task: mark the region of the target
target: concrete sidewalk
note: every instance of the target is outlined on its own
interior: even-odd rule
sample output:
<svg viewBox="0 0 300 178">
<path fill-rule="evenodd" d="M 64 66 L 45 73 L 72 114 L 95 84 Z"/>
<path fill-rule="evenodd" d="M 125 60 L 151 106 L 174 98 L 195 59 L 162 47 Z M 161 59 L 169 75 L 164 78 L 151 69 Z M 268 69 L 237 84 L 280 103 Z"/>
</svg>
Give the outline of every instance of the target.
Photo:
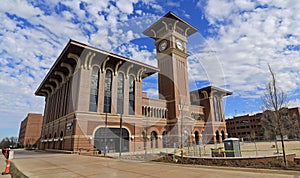
<svg viewBox="0 0 300 178">
<path fill-rule="evenodd" d="M 89 177 L 93 178 L 104 177 L 120 177 L 124 178 L 139 177 L 186 177 L 225 178 L 223 177 L 240 178 L 240 177 L 247 178 L 259 177 L 262 178 L 295 178 L 300 177 L 300 172 L 288 171 L 278 171 L 254 169 L 248 169 L 217 167 L 210 167 L 190 165 L 172 164 L 167 164 L 155 162 L 144 162 L 122 161 L 117 159 L 69 154 L 61 154 L 34 152 L 30 152 L 23 150 L 15 151 L 15 158 L 13 161 L 16 167 L 26 175 L 31 178 L 39 177 L 40 178 L 81 177 Z"/>
</svg>

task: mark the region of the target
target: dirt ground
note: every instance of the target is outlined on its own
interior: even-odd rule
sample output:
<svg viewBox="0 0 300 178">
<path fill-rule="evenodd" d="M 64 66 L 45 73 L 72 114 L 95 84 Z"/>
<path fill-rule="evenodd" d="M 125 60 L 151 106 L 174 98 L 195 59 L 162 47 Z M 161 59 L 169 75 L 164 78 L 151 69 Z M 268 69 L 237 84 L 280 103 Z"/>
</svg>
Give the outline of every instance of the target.
<svg viewBox="0 0 300 178">
<path fill-rule="evenodd" d="M 274 141 L 272 142 L 242 142 L 240 143 L 241 149 L 241 153 L 243 157 L 247 157 L 264 156 L 268 156 L 276 154 L 277 151 L 276 150 L 275 142 Z M 297 157 L 300 157 L 300 141 L 284 141 L 285 146 L 286 154 L 296 154 Z M 277 141 L 279 151 L 282 155 L 282 148 L 280 140 L 278 143 Z"/>
<path fill-rule="evenodd" d="M 193 164 L 215 166 L 243 167 L 263 168 L 270 169 L 285 169 L 282 157 L 280 159 L 270 160 L 268 157 L 276 155 L 282 155 L 282 149 L 281 142 L 278 142 L 278 146 L 279 154 L 277 154 L 275 142 L 240 142 L 241 153 L 242 157 L 247 159 L 242 160 L 238 159 L 237 160 L 229 159 L 212 159 L 211 150 L 212 149 L 225 147 L 223 143 L 217 144 L 210 144 L 202 146 L 195 148 L 185 148 L 184 154 L 191 157 L 186 157 L 181 161 L 180 153 L 176 152 L 178 163 Z M 300 141 L 284 141 L 285 146 L 286 154 L 296 154 L 296 157 L 300 157 Z M 294 162 L 294 158 L 288 160 L 288 169 L 295 170 L 300 170 L 300 165 Z M 174 163 L 174 157 L 168 156 L 158 159 L 158 161 Z"/>
</svg>

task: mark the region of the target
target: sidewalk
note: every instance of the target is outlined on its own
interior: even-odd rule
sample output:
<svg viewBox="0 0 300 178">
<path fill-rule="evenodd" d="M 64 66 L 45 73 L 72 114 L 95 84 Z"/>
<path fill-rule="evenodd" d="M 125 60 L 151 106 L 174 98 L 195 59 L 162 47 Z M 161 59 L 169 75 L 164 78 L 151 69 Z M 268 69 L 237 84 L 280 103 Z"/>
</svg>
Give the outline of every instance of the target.
<svg viewBox="0 0 300 178">
<path fill-rule="evenodd" d="M 124 178 L 141 177 L 155 177 L 159 178 L 164 177 L 189 177 L 194 178 L 198 177 L 213 178 L 224 178 L 224 176 L 232 178 L 251 178 L 255 177 L 266 178 L 272 177 L 273 178 L 291 178 L 300 176 L 300 172 L 290 171 L 247 169 L 229 168 L 225 168 L 202 166 L 174 164 L 168 164 L 153 162 L 145 162 L 123 161 L 116 159 L 101 157 L 89 156 L 85 156 L 74 154 L 62 154 L 52 153 L 32 152 L 24 150 L 17 150 L 15 153 L 15 158 L 13 161 L 17 168 L 30 178 L 36 178 L 34 177 L 43 178 L 80 177 L 96 178 L 103 177 L 120 177 Z"/>
</svg>

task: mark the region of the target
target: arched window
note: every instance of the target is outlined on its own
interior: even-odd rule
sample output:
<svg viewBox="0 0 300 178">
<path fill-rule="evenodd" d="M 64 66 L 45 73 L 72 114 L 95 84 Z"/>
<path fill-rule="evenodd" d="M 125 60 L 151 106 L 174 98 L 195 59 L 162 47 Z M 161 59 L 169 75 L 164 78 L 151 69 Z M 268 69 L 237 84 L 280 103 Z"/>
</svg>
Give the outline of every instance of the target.
<svg viewBox="0 0 300 178">
<path fill-rule="evenodd" d="M 97 112 L 98 95 L 99 83 L 99 68 L 97 67 L 93 67 L 91 79 L 90 96 L 90 98 L 89 111 L 93 112 Z"/>
<path fill-rule="evenodd" d="M 111 113 L 111 103 L 112 87 L 112 71 L 110 70 L 106 70 L 105 82 L 105 86 L 104 101 L 104 112 L 107 113 Z"/>
<path fill-rule="evenodd" d="M 118 114 L 122 114 L 123 112 L 124 95 L 124 77 L 123 73 L 119 73 L 118 76 L 118 88 L 117 92 L 118 90 L 117 99 L 117 112 Z"/>
<path fill-rule="evenodd" d="M 134 78 L 135 77 L 131 76 L 129 78 L 129 115 L 134 115 L 135 111 L 135 85 Z"/>
<path fill-rule="evenodd" d="M 220 122 L 221 122 L 222 118 L 221 120 L 221 115 L 220 102 L 219 98 L 216 96 L 214 96 L 214 109 L 215 117 L 215 121 Z"/>
</svg>

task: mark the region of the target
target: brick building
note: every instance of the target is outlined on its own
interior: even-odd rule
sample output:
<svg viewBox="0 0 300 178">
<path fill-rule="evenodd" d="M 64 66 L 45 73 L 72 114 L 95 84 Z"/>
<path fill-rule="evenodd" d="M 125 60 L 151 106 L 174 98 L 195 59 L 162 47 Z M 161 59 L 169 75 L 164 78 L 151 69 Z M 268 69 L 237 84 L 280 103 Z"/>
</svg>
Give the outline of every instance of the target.
<svg viewBox="0 0 300 178">
<path fill-rule="evenodd" d="M 243 138 L 245 140 L 249 140 L 254 138 L 257 140 L 263 140 L 267 139 L 264 134 L 264 129 L 261 123 L 262 116 L 263 118 L 265 114 L 266 113 L 258 113 L 253 115 L 249 115 L 237 116 L 226 120 L 226 124 L 228 136 L 229 137 Z M 296 107 L 297 108 L 289 108 L 287 111 L 287 116 L 294 119 L 294 120 L 298 120 L 300 124 L 300 108 Z"/>
<path fill-rule="evenodd" d="M 221 142 L 227 135 L 222 98 L 231 94 L 230 92 L 211 86 L 193 91 L 189 91 L 187 59 L 188 55 L 186 50 L 187 38 L 198 31 L 197 29 L 170 11 L 142 33 L 153 39 L 156 46 L 158 68 L 137 61 L 74 41 L 70 40 L 40 85 L 35 94 L 45 97 L 44 119 L 42 132 L 41 149 L 59 149 L 76 151 L 80 149 L 91 149 L 95 148 L 103 150 L 106 144 L 111 151 L 136 151 L 151 148 L 176 147 L 182 144 L 187 145 L 211 142 Z M 159 99 L 148 98 L 147 93 L 142 92 L 143 80 L 158 72 L 158 81 Z"/>
<path fill-rule="evenodd" d="M 41 132 L 42 128 L 43 118 L 42 114 L 29 113 L 27 116 L 21 123 L 18 140 L 19 144 L 25 147 L 36 147 L 39 145 L 41 136 Z"/>
<path fill-rule="evenodd" d="M 249 115 L 249 114 L 241 116 L 237 116 L 233 118 L 229 119 L 226 120 L 226 124 L 228 136 L 229 137 L 243 138 L 245 141 L 248 140 L 255 138 L 257 140 L 262 140 L 263 138 L 263 133 L 260 122 L 261 117 L 263 116 L 262 113 L 257 113 L 259 114 Z"/>
</svg>

